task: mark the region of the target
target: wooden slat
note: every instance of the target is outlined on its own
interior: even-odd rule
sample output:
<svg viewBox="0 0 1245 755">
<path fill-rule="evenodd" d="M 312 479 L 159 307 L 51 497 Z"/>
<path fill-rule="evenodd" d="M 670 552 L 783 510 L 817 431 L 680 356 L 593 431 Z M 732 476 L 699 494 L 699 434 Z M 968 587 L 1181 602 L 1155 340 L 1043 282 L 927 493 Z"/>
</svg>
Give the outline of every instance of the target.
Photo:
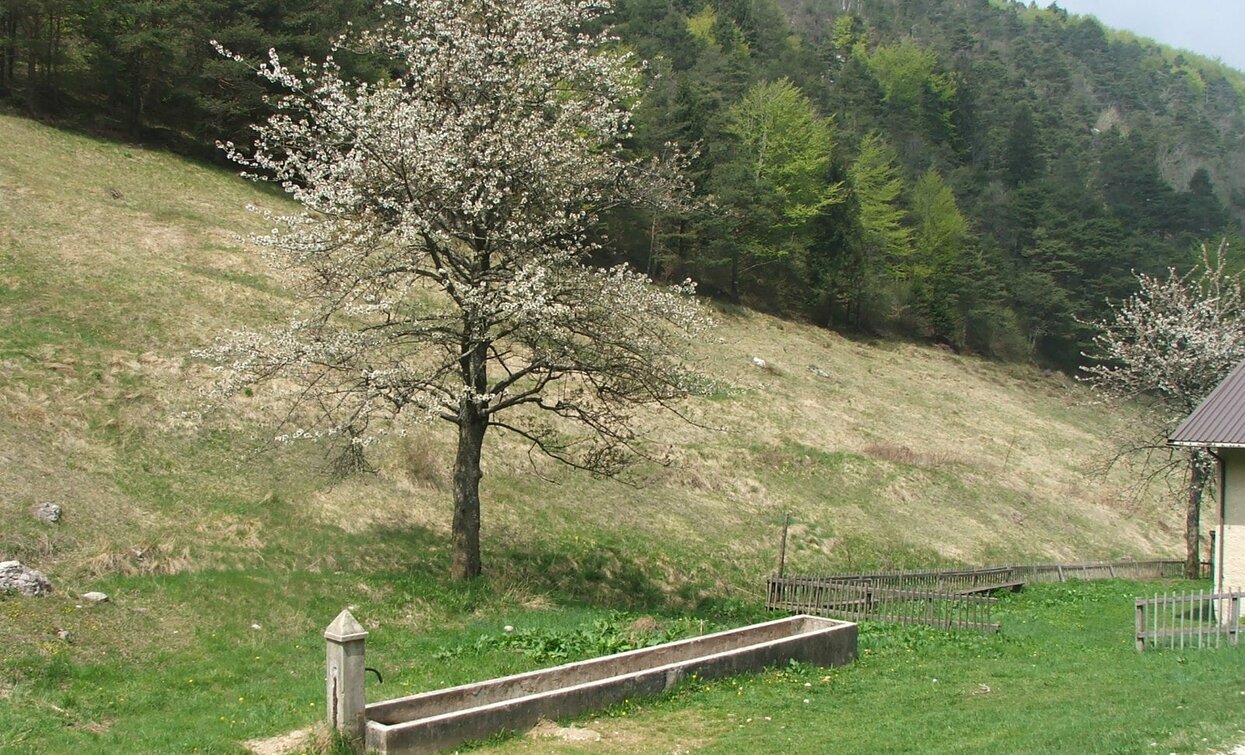
<svg viewBox="0 0 1245 755">
<path fill-rule="evenodd" d="M 1143 651 L 1148 647 L 1188 648 L 1221 647 L 1225 637 L 1229 643 L 1235 644 L 1240 632 L 1239 603 L 1245 592 L 1207 593 L 1203 588 L 1196 592 L 1155 594 L 1152 598 L 1136 598 L 1136 650 Z"/>
</svg>

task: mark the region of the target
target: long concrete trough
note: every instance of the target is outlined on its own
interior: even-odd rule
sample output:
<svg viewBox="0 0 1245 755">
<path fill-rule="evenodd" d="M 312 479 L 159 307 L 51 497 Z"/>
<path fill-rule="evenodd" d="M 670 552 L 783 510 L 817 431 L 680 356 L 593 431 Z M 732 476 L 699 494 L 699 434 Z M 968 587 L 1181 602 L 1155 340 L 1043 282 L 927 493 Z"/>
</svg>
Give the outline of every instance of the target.
<svg viewBox="0 0 1245 755">
<path fill-rule="evenodd" d="M 571 717 L 634 698 L 659 694 L 693 673 L 701 678 L 715 678 L 759 670 L 793 660 L 825 666 L 843 665 L 855 659 L 857 651 L 857 628 L 854 623 L 802 615 L 545 669 L 366 705 L 366 748 L 379 753 L 433 753 L 456 746 L 468 740 L 485 738 L 503 730 L 526 730 L 541 720 Z"/>
</svg>

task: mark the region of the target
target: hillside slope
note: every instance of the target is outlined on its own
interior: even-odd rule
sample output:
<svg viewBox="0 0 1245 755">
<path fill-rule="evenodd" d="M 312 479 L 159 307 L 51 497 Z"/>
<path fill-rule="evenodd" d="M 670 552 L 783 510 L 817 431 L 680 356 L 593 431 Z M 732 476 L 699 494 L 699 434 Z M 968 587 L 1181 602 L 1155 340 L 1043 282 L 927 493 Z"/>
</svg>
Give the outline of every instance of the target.
<svg viewBox="0 0 1245 755">
<path fill-rule="evenodd" d="M 383 671 L 387 685 L 369 685 L 370 700 L 452 685 L 612 650 L 639 627 L 673 636 L 759 619 L 762 578 L 773 568 L 782 519 L 792 515 L 788 568 L 794 571 L 1178 554 L 1178 510 L 1154 490 L 1138 492 L 1127 470 L 1096 474 L 1135 413 L 1105 411 L 1071 380 L 907 344 L 855 342 L 820 329 L 737 310 L 719 311 L 721 326 L 699 356 L 719 388 L 688 407 L 693 424 L 653 415 L 651 442 L 671 449 L 674 465 L 636 468 L 632 485 L 590 478 L 536 461 L 513 438 L 489 437 L 483 489 L 484 578 L 464 585 L 447 580 L 450 436 L 435 426 L 381 448 L 371 460 L 377 473 L 339 478 L 331 471 L 332 448 L 272 446 L 247 409 L 198 423 L 199 389 L 212 375 L 189 354 L 232 327 L 281 321 L 290 297 L 238 235 L 262 229 L 244 206 L 284 201 L 232 176 L 149 151 L 82 138 L 16 118 L 0 115 L 0 558 L 18 559 L 50 576 L 56 590 L 44 599 L 0 598 L 0 752 L 239 752 L 244 741 L 307 725 L 324 709 L 323 628 L 348 605 L 369 630 L 368 661 Z M 29 509 L 45 500 L 63 505 L 66 518 L 54 527 L 35 520 Z M 1035 682 L 1066 706 L 1065 687 L 1043 675 Z M 913 727 L 927 727 L 919 702 L 902 704 Z M 498 644 L 504 624 L 529 648 Z M 113 601 L 94 606 L 79 595 L 102 589 Z M 1012 644 L 1025 671 L 1038 651 Z M 683 717 L 675 724 L 682 739 L 701 736 Z M 1138 708 L 1150 728 L 1169 726 L 1161 716 Z M 702 724 L 708 732 L 737 728 L 727 720 Z M 1174 725 L 1208 736 L 1181 714 Z M 818 677 L 795 682 L 797 700 Z M 1121 724 L 1133 741 L 1148 729 Z M 1213 685 L 1172 679 L 1205 693 Z M 1082 689 L 1086 706 L 1101 696 Z"/>
<path fill-rule="evenodd" d="M 228 174 L 150 152 L 69 135 L 12 117 L 2 117 L 0 168 L 0 449 L 0 508 L 7 525 L 0 534 L 0 557 L 20 559 L 75 585 L 113 573 L 168 573 L 261 564 L 294 569 L 336 560 L 399 562 L 411 553 L 364 546 L 401 533 L 419 533 L 427 563 L 437 565 L 448 524 L 449 435 L 435 427 L 379 450 L 376 474 L 337 479 L 329 473 L 323 447 L 265 448 L 272 430 L 251 426 L 244 415 L 201 427 L 187 419 L 209 374 L 188 355 L 232 326 L 279 321 L 287 307 L 286 293 L 237 234 L 258 229 L 246 204 L 282 201 Z M 578 567 L 641 576 L 662 594 L 707 595 L 722 588 L 750 590 L 773 563 L 781 520 L 788 511 L 794 521 L 790 567 L 808 569 L 1176 554 L 1177 509 L 1152 493 L 1138 494 L 1126 470 L 1097 474 L 1130 418 L 1090 405 L 1084 389 L 1063 378 L 902 343 L 866 344 L 811 327 L 730 309 L 700 356 L 721 389 L 690 407 L 696 426 L 656 417 L 653 441 L 673 449 L 674 466 L 637 469 L 638 487 L 578 475 L 538 462 L 534 469 L 523 446 L 499 435 L 488 440 L 483 514 L 486 570 L 517 583 L 537 574 L 550 590 Z M 50 531 L 29 517 L 28 508 L 47 499 L 66 507 L 66 524 Z"/>
</svg>

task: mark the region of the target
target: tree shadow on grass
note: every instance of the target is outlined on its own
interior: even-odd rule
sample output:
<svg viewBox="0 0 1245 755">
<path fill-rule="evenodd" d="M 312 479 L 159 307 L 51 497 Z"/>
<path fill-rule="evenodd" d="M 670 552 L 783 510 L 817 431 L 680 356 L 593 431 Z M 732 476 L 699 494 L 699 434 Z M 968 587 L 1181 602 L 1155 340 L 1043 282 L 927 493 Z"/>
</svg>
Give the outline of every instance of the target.
<svg viewBox="0 0 1245 755">
<path fill-rule="evenodd" d="M 419 526 L 389 527 L 376 526 L 352 538 L 359 539 L 346 549 L 365 552 L 358 565 L 369 573 L 369 580 L 411 593 L 453 612 L 471 612 L 501 597 L 526 594 L 546 597 L 558 606 L 600 608 L 667 615 L 696 614 L 718 616 L 752 615 L 761 608 L 723 594 L 719 585 L 690 572 L 677 574 L 636 552 L 637 546 L 629 548 L 610 543 L 533 538 L 484 544 L 484 577 L 459 583 L 448 576 L 451 557 L 448 535 Z M 380 554 L 369 566 L 368 551 Z"/>
<path fill-rule="evenodd" d="M 629 549 L 606 543 L 572 543 L 535 540 L 505 545 L 495 553 L 496 579 L 501 583 L 519 584 L 535 592 L 547 595 L 560 604 L 670 615 L 693 613 L 736 613 L 740 607 L 724 596 L 715 594 L 720 590 L 710 582 L 694 574 L 674 573 Z"/>
</svg>

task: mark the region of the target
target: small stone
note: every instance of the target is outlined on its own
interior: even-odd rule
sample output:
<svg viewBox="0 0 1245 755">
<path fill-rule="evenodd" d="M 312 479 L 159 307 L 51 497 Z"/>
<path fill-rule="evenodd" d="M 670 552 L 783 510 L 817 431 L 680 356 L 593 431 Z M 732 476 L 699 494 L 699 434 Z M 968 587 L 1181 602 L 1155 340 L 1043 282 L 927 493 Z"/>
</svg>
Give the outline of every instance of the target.
<svg viewBox="0 0 1245 755">
<path fill-rule="evenodd" d="M 42 502 L 33 508 L 32 512 L 37 519 L 49 524 L 56 524 L 62 519 L 62 508 L 57 504 L 50 502 Z"/>
<path fill-rule="evenodd" d="M 56 635 L 59 639 L 63 641 L 68 642 L 70 638 L 70 631 L 60 628 L 56 629 Z"/>
<path fill-rule="evenodd" d="M 258 623 L 254 623 L 250 625 L 250 628 L 254 630 L 261 630 L 262 626 Z"/>
<path fill-rule="evenodd" d="M 110 600 L 109 596 L 103 592 L 93 591 L 80 595 L 83 599 L 89 602 L 96 603 L 109 602 Z"/>
<path fill-rule="evenodd" d="M 752 362 L 757 368 L 764 369 L 768 366 L 767 361 L 759 357 L 753 357 Z"/>
<path fill-rule="evenodd" d="M 16 561 L 5 561 L 0 563 L 0 593 L 13 592 L 30 597 L 42 596 L 52 591 L 52 586 L 42 573 L 27 567 Z"/>
<path fill-rule="evenodd" d="M 819 377 L 823 378 L 827 378 L 830 376 L 827 372 L 816 365 L 809 365 L 808 370 L 813 374 Z"/>
<path fill-rule="evenodd" d="M 514 627 L 511 625 L 506 625 L 503 627 L 503 631 L 507 633 L 510 633 L 514 631 Z"/>
</svg>

